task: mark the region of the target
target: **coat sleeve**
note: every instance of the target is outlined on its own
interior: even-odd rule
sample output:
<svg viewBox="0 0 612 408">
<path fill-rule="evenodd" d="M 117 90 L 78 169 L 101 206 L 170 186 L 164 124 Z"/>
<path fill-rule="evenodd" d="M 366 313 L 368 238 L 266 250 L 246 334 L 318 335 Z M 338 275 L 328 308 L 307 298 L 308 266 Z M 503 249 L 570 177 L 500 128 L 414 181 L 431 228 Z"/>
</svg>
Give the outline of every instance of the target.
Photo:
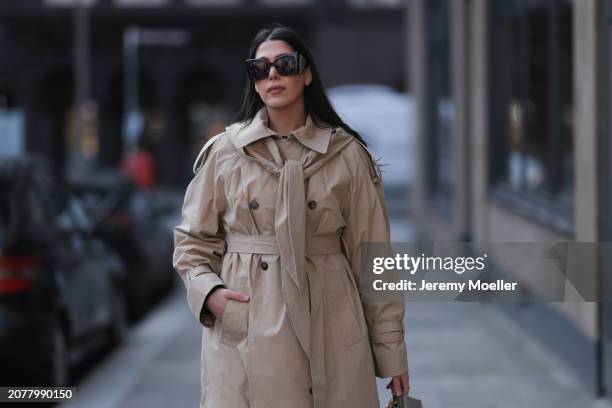
<svg viewBox="0 0 612 408">
<path fill-rule="evenodd" d="M 346 225 L 343 231 L 343 238 L 348 249 L 351 267 L 359 285 L 361 273 L 362 243 L 375 242 L 390 242 L 390 228 L 381 175 L 378 165 L 374 164 L 370 155 L 364 147 L 358 144 L 357 148 L 350 151 L 357 152 L 352 165 L 353 172 L 350 192 L 351 196 L 345 209 Z M 362 295 L 362 303 L 375 365 L 375 372 L 378 377 L 387 378 L 408 372 L 407 352 L 404 340 L 404 328 L 403 324 L 404 310 L 404 303 L 397 301 L 368 301 Z"/>
<path fill-rule="evenodd" d="M 194 165 L 194 176 L 187 188 L 182 208 L 180 224 L 174 227 L 174 243 L 173 264 L 174 268 L 181 278 L 187 290 L 187 298 L 190 309 L 195 316 L 203 325 L 209 327 L 214 325 L 215 317 L 205 306 L 206 297 L 216 288 L 225 286 L 219 275 L 225 243 L 221 220 L 224 208 L 223 180 L 217 169 L 217 154 L 214 143 L 221 134 L 208 141 L 198 156 Z"/>
</svg>

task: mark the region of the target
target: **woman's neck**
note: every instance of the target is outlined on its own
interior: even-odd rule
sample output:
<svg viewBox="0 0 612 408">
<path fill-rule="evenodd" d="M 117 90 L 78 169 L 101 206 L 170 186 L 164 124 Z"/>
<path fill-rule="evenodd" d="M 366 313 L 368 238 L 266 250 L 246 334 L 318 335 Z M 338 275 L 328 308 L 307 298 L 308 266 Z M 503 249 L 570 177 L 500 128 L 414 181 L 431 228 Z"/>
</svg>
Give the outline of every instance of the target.
<svg viewBox="0 0 612 408">
<path fill-rule="evenodd" d="M 266 107 L 268 115 L 268 127 L 276 132 L 280 135 L 288 135 L 293 131 L 305 125 L 306 119 L 306 114 L 303 103 L 296 103 L 285 107 L 282 109 L 277 109 Z"/>
</svg>

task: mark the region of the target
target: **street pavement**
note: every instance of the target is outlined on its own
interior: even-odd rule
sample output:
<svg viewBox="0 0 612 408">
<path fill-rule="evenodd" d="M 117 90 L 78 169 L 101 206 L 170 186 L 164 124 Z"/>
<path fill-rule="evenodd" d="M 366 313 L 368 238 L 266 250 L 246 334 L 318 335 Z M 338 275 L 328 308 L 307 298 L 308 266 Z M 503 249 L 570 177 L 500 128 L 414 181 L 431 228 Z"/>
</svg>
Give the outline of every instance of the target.
<svg viewBox="0 0 612 408">
<path fill-rule="evenodd" d="M 412 303 L 406 303 L 405 328 L 411 378 L 411 394 L 422 400 L 425 408 L 610 408 L 612 404 L 605 401 L 598 401 L 583 388 L 576 374 L 542 345 L 523 331 L 515 322 L 496 309 L 495 304 L 467 303 Z M 176 290 L 144 320 L 132 329 L 125 343 L 114 350 L 77 384 L 76 398 L 61 408 L 83 407 L 92 408 L 144 407 L 149 408 L 198 407 L 200 395 L 200 371 L 201 327 L 191 314 L 186 303 L 183 285 L 179 283 Z M 398 241 L 409 240 L 414 234 L 408 221 L 394 220 L 393 240 Z M 391 395 L 385 387 L 389 380 L 377 379 L 382 407 Z"/>
</svg>

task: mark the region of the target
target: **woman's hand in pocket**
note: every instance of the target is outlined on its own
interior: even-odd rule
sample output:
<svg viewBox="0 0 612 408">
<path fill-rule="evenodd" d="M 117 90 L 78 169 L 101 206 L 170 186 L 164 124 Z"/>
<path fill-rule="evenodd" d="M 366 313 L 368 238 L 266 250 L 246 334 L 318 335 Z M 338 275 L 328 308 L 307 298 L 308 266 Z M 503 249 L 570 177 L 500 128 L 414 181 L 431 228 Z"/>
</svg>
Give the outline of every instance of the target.
<svg viewBox="0 0 612 408">
<path fill-rule="evenodd" d="M 229 289 L 224 288 L 220 288 L 213 291 L 208 297 L 206 302 L 206 306 L 210 312 L 214 314 L 217 318 L 221 318 L 228 300 L 234 300 L 238 301 L 245 302 L 249 301 L 249 295 L 236 291 Z"/>
</svg>

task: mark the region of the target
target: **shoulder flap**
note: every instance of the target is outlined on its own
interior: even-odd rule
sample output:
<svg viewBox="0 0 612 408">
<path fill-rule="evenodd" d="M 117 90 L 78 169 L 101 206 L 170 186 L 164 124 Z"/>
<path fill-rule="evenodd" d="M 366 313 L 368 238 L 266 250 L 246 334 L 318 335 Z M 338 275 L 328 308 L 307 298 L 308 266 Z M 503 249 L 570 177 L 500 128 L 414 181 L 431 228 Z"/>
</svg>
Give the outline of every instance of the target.
<svg viewBox="0 0 612 408">
<path fill-rule="evenodd" d="M 372 179 L 374 183 L 382 183 L 382 174 L 381 167 L 379 163 L 379 160 L 375 159 L 372 153 L 363 142 L 356 138 L 354 138 L 361 146 L 366 152 L 370 160 L 369 166 L 370 170 L 370 174 Z"/>
<path fill-rule="evenodd" d="M 210 148 L 216 140 L 227 132 L 222 132 L 210 138 L 205 144 L 199 153 L 194 163 L 193 168 L 193 172 L 195 176 L 206 160 L 207 154 Z"/>
</svg>

